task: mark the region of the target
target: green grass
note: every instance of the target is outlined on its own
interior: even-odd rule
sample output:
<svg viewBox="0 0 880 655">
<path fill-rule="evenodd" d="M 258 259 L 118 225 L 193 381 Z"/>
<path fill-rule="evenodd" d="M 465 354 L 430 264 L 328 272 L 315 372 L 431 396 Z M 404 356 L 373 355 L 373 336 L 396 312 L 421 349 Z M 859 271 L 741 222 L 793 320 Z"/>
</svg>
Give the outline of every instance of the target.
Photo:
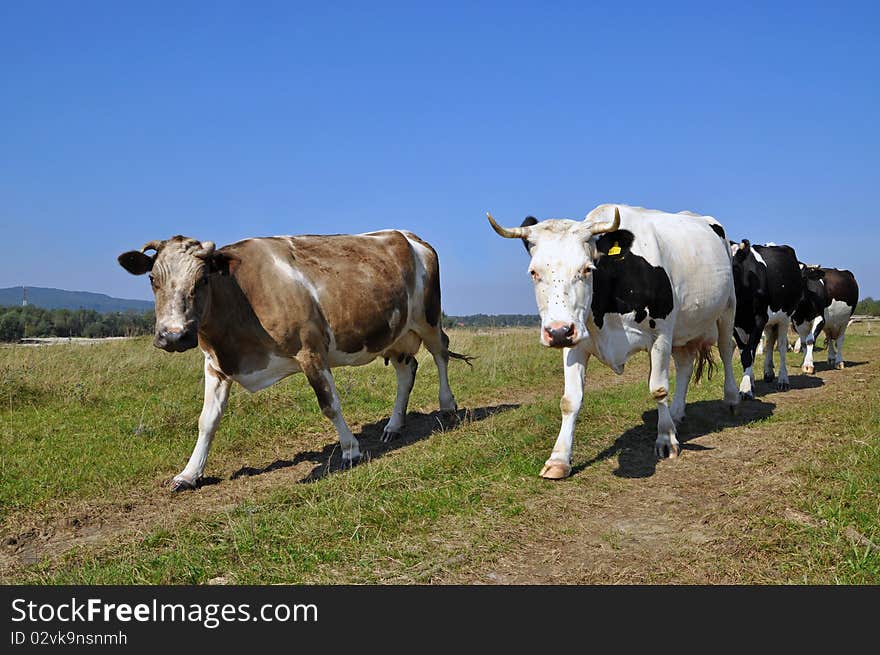
<svg viewBox="0 0 880 655">
<path fill-rule="evenodd" d="M 53 502 L 106 497 L 107 490 L 123 487 L 145 492 L 181 470 L 195 442 L 203 389 L 202 358 L 197 350 L 172 356 L 152 348 L 148 338 L 90 346 L 7 347 L 0 350 L 0 519 L 10 511 L 35 508 Z M 269 389 L 253 395 L 235 385 L 209 460 L 208 475 L 229 474 L 247 461 L 252 464 L 266 463 L 314 446 L 315 434 L 330 434 L 332 427 L 323 416 L 303 375 L 295 375 Z M 453 347 L 479 355 L 479 368 L 472 370 L 457 362 L 452 363 L 453 391 L 468 403 L 491 400 L 499 390 L 527 390 L 532 380 L 541 379 L 558 386 L 562 383 L 551 375 L 557 355 L 533 346 L 533 335 L 518 334 L 513 341 L 521 354 L 513 361 L 498 361 L 504 351 L 494 339 L 467 336 Z M 346 420 L 354 426 L 388 418 L 395 396 L 394 370 L 378 361 L 364 367 L 334 370 Z M 437 409 L 437 372 L 429 356 L 422 352 L 417 382 L 410 403 L 410 411 Z"/>
<path fill-rule="evenodd" d="M 174 525 L 157 520 L 142 533 L 124 535 L 98 547 L 75 547 L 60 559 L 18 569 L 11 581 L 56 584 L 203 583 L 219 575 L 237 583 L 425 582 L 476 558 L 489 558 L 511 546 L 506 537 L 513 525 L 535 534 L 546 528 L 532 509 L 536 502 L 553 497 L 560 488 L 536 477 L 558 431 L 562 378 L 560 353 L 538 347 L 534 331 L 512 331 L 498 335 L 459 331 L 451 334 L 454 350 L 479 356 L 472 369 L 453 362 L 449 378 L 460 405 L 470 408 L 522 402 L 521 406 L 435 433 L 343 473 L 335 473 L 306 484 L 278 485 L 228 507 L 196 512 Z M 141 340 L 98 345 L 0 349 L 0 518 L 7 530 L 18 516 L 53 516 L 83 504 L 119 503 L 146 493 L 165 499 L 164 484 L 184 466 L 194 443 L 202 390 L 200 354 L 167 355 Z M 782 524 L 773 516 L 753 516 L 755 526 L 771 525 L 757 537 L 756 547 L 779 563 L 781 581 L 876 583 L 880 580 L 880 559 L 870 547 L 854 546 L 845 529 L 849 526 L 878 543 L 879 400 L 875 387 L 814 410 L 840 437 L 810 442 L 810 455 L 798 468 L 797 504 L 803 512 L 826 522 L 815 528 Z M 254 395 L 235 387 L 205 471 L 223 485 L 240 466 L 260 466 L 335 442 L 335 437 L 302 375 Z M 619 492 L 628 482 L 608 473 L 623 465 L 633 444 L 652 437 L 641 416 L 653 408 L 646 387 L 646 362 L 640 354 L 621 379 L 593 360 L 588 371 L 587 394 L 576 433 L 574 464 L 587 465 L 569 483 L 591 494 Z M 388 418 L 394 397 L 394 372 L 377 361 L 366 367 L 335 370 L 345 417 L 354 428 Z M 437 375 L 431 360 L 423 352 L 410 411 L 436 411 Z M 761 421 L 776 430 L 805 429 L 797 409 L 789 408 Z M 847 359 L 880 355 L 876 338 L 848 336 Z M 690 403 L 720 398 L 720 376 L 691 388 Z M 791 354 L 788 367 L 794 373 L 800 356 Z M 706 432 L 715 429 L 714 419 L 704 419 Z"/>
</svg>

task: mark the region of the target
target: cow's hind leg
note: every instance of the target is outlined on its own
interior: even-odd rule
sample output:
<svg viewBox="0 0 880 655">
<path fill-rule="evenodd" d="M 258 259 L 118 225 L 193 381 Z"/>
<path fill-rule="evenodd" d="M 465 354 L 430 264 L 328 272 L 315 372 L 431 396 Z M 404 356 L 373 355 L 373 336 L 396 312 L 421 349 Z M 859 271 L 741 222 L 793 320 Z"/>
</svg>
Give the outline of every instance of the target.
<svg viewBox="0 0 880 655">
<path fill-rule="evenodd" d="M 394 367 L 397 380 L 397 394 L 392 414 L 383 432 L 382 441 L 388 442 L 400 435 L 404 426 L 408 403 L 414 384 L 418 363 L 414 355 L 400 352 L 389 357 Z"/>
<path fill-rule="evenodd" d="M 826 342 L 827 356 L 827 360 L 829 364 L 833 367 L 836 363 L 837 358 L 836 351 L 836 338 L 827 330 L 825 330 Z"/>
<path fill-rule="evenodd" d="M 777 325 L 778 341 L 778 350 L 780 359 L 779 366 L 779 375 L 777 381 L 777 390 L 787 390 L 791 387 L 787 369 L 788 337 L 789 327 L 788 322 Z"/>
<path fill-rule="evenodd" d="M 663 458 L 669 457 L 674 458 L 679 454 L 680 447 L 676 437 L 676 429 L 668 405 L 668 392 L 669 364 L 672 350 L 671 339 L 666 335 L 662 334 L 657 337 L 650 351 L 651 369 L 649 381 L 649 391 L 657 403 L 658 417 L 658 434 L 655 444 L 655 450 L 658 457 Z"/>
<path fill-rule="evenodd" d="M 212 441 L 226 406 L 231 385 L 231 380 L 211 367 L 206 356 L 204 369 L 205 373 L 205 389 L 203 405 L 198 424 L 199 432 L 196 445 L 184 470 L 174 478 L 170 487 L 172 491 L 181 491 L 191 489 L 195 489 L 203 474 L 206 461 Z"/>
<path fill-rule="evenodd" d="M 693 351 L 689 348 L 673 348 L 672 353 L 676 370 L 676 386 L 673 400 L 670 412 L 672 419 L 677 426 L 681 424 L 685 416 L 686 401 L 686 397 L 690 380 L 692 376 L 695 363 L 695 356 Z"/>
<path fill-rule="evenodd" d="M 724 370 L 724 403 L 729 409 L 734 414 L 740 401 L 740 397 L 738 392 L 733 365 L 734 341 L 733 334 L 734 312 L 732 307 L 719 318 L 717 323 L 718 339 L 717 345 Z"/>
<path fill-rule="evenodd" d="M 431 354 L 438 369 L 439 385 L 439 403 L 441 411 L 457 412 L 457 405 L 448 381 L 448 365 L 450 357 L 448 336 L 444 333 L 438 324 L 435 328 L 431 328 L 420 335 L 424 344 Z"/>
<path fill-rule="evenodd" d="M 342 451 L 342 458 L 343 466 L 353 466 L 360 458 L 360 450 L 356 439 L 342 416 L 339 398 L 333 377 L 324 357 L 315 353 L 307 352 L 301 352 L 296 358 L 314 391 L 322 412 L 333 424 L 337 431 Z"/>
<path fill-rule="evenodd" d="M 835 363 L 835 368 L 839 370 L 844 370 L 845 366 L 842 350 L 844 341 L 845 332 L 845 328 L 843 328 L 835 339 L 836 352 Z"/>
<path fill-rule="evenodd" d="M 778 338 L 779 333 L 781 333 L 781 327 L 777 324 L 772 324 L 764 333 L 767 338 L 764 354 L 764 381 L 768 383 L 773 382 L 776 378 L 774 370 L 774 350 L 776 349 Z"/>
<path fill-rule="evenodd" d="M 585 373 L 589 355 L 580 348 L 563 348 L 564 382 L 564 394 L 561 400 L 560 405 L 562 416 L 561 428 L 550 457 L 545 463 L 540 473 L 541 477 L 548 479 L 561 479 L 569 476 L 571 472 L 571 454 L 576 420 L 582 403 Z"/>
</svg>

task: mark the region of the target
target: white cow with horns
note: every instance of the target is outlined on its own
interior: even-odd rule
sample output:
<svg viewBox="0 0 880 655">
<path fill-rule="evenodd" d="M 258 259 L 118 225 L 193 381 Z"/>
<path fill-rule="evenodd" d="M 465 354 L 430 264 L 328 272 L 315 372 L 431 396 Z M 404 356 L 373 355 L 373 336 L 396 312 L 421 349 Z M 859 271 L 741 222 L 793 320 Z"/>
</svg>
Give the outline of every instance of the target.
<svg viewBox="0 0 880 655">
<path fill-rule="evenodd" d="M 492 228 L 503 238 L 521 238 L 531 258 L 529 267 L 541 320 L 540 340 L 543 345 L 563 349 L 565 384 L 561 402 L 562 424 L 555 446 L 540 475 L 545 478 L 560 479 L 570 475 L 574 426 L 582 402 L 585 373 L 590 356 L 594 356 L 620 375 L 633 352 L 650 352 L 649 390 L 658 407 L 658 435 L 654 446 L 658 457 L 676 457 L 680 449 L 675 426 L 684 419 L 687 388 L 695 367 L 698 380 L 706 363 L 712 370 L 711 346 L 717 343 L 724 369 L 724 402 L 733 412 L 740 399 L 732 365 L 734 316 L 736 303 L 730 251 L 723 228 L 715 219 L 686 212 L 674 214 L 623 205 L 603 204 L 591 211 L 583 222 L 564 219 L 537 220 L 528 216 L 520 227 L 503 228 L 487 213 Z M 676 363 L 676 388 L 672 406 L 668 405 L 670 356 Z"/>
</svg>

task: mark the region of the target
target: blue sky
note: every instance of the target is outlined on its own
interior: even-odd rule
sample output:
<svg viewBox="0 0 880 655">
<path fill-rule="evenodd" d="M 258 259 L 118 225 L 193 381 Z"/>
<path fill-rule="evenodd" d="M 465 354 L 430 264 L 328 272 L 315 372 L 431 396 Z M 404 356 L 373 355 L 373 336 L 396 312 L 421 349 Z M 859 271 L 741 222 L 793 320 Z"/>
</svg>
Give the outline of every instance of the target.
<svg viewBox="0 0 880 655">
<path fill-rule="evenodd" d="M 449 313 L 536 312 L 522 246 L 495 236 L 484 219 L 487 209 L 502 223 L 518 224 L 524 216 L 581 218 L 600 202 L 619 202 L 672 211 L 687 209 L 716 216 L 732 237 L 791 244 L 804 261 L 854 270 L 864 295 L 880 296 L 880 224 L 876 219 L 880 140 L 880 12 L 874 3 L 775 3 L 769 9 L 738 3 L 494 3 L 44 2 L 0 3 L 0 288 L 22 284 L 102 292 L 128 298 L 151 298 L 148 282 L 124 272 L 114 261 L 119 252 L 180 233 L 221 244 L 258 235 L 357 232 L 383 228 L 409 228 L 433 244 L 440 254 L 444 310 Z"/>
</svg>

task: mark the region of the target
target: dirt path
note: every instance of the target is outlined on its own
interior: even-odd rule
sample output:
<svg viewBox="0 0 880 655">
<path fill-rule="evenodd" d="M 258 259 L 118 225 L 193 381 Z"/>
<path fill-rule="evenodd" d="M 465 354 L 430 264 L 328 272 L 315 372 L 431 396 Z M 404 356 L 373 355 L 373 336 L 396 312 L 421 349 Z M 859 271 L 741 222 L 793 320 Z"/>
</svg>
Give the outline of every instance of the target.
<svg viewBox="0 0 880 655">
<path fill-rule="evenodd" d="M 597 494 L 593 485 L 578 484 L 576 477 L 559 483 L 559 492 L 532 504 L 523 520 L 505 536 L 514 547 L 499 556 L 431 580 L 435 583 L 481 584 L 752 583 L 781 581 L 774 562 L 756 543 L 754 531 L 771 531 L 783 522 L 814 526 L 820 522 L 797 509 L 797 468 L 807 462 L 822 439 L 846 439 L 846 434 L 835 433 L 835 426 L 811 421 L 810 408 L 817 403 L 834 403 L 880 382 L 880 363 L 872 360 L 842 371 L 818 370 L 816 378 L 792 377 L 794 388 L 786 393 L 770 393 L 741 409 L 748 424 L 716 431 L 693 429 L 693 425 L 711 419 L 689 409 L 682 436 L 684 451 L 678 460 L 659 463 L 653 473 L 621 480 L 611 492 Z M 643 444 L 652 444 L 656 411 L 640 429 Z M 596 464 L 621 474 L 618 458 L 609 458 Z M 770 414 L 768 404 L 776 404 L 771 413 L 785 417 L 780 423 L 759 421 Z M 639 462 L 629 462 L 629 471 L 637 471 Z M 646 447 L 632 458 L 645 457 Z M 761 516 L 760 526 L 752 519 Z"/>
</svg>

